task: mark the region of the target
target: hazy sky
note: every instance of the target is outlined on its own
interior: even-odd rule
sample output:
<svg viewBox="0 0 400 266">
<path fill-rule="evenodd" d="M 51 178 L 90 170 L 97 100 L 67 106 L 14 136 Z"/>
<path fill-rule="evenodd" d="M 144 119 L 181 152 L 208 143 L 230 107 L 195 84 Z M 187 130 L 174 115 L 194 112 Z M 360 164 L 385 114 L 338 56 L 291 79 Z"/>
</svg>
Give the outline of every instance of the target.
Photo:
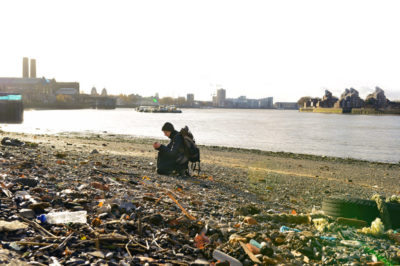
<svg viewBox="0 0 400 266">
<path fill-rule="evenodd" d="M 400 30 L 399 1 L 338 0 L 334 1 L 314 0 L 238 1 L 230 0 L 134 1 L 55 1 L 19 1 L 0 1 L 1 48 L 0 53 L 0 76 L 22 76 L 22 56 L 37 59 L 37 75 L 62 81 L 79 81 L 83 91 L 88 93 L 93 85 L 100 91 L 104 87 L 111 93 L 140 94 L 149 97 L 157 92 L 162 96 L 184 96 L 188 93 L 194 93 L 196 99 L 209 100 L 218 86 L 226 88 L 228 98 L 244 95 L 250 98 L 274 97 L 274 101 L 296 101 L 302 96 L 322 96 L 326 88 L 338 96 L 345 88 L 354 87 L 364 97 L 377 86 L 384 89 L 389 100 L 400 99 Z"/>
</svg>

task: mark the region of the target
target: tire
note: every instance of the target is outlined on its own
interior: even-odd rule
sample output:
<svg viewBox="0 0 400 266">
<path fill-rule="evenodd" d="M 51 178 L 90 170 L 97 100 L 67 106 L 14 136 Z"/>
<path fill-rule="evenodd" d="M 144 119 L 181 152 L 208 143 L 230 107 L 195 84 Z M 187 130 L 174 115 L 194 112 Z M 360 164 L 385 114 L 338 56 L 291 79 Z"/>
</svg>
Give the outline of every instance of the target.
<svg viewBox="0 0 400 266">
<path fill-rule="evenodd" d="M 396 203 L 387 203 L 388 212 L 389 212 L 392 225 L 392 228 L 395 229 L 400 229 L 400 204 Z"/>
<path fill-rule="evenodd" d="M 337 217 L 352 218 L 365 221 L 369 223 L 380 217 L 380 213 L 376 205 L 376 201 L 354 198 L 342 198 L 335 197 L 324 199 L 322 203 L 322 209 L 327 216 Z M 386 203 L 387 207 L 390 217 L 393 229 L 400 228 L 400 204 L 394 203 Z"/>
</svg>

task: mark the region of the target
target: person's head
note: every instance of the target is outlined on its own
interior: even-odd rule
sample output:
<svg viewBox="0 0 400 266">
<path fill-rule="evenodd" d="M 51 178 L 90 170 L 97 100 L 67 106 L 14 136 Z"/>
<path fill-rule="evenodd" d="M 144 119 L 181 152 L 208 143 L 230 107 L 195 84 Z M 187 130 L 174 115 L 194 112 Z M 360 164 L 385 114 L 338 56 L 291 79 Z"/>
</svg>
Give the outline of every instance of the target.
<svg viewBox="0 0 400 266">
<path fill-rule="evenodd" d="M 165 136 L 170 137 L 171 133 L 175 130 L 173 125 L 171 123 L 167 122 L 163 125 L 162 130 L 163 131 Z"/>
</svg>

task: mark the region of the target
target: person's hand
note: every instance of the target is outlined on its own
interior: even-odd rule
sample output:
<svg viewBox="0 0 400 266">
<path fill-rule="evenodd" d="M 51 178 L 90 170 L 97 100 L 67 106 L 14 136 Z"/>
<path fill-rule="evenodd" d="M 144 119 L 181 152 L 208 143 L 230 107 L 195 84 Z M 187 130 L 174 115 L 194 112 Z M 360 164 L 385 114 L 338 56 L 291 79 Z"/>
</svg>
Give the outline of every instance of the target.
<svg viewBox="0 0 400 266">
<path fill-rule="evenodd" d="M 161 145 L 160 143 L 156 142 L 153 144 L 154 149 L 158 149 Z"/>
</svg>

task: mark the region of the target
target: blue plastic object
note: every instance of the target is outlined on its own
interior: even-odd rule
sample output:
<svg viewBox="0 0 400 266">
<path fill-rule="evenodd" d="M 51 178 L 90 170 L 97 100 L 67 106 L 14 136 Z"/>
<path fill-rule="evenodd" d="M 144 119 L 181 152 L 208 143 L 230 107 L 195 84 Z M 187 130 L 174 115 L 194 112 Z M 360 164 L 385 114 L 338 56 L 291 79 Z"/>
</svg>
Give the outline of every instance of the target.
<svg viewBox="0 0 400 266">
<path fill-rule="evenodd" d="M 251 239 L 249 243 L 254 246 L 260 249 L 262 248 L 261 244 L 256 241 L 252 239 Z"/>
<path fill-rule="evenodd" d="M 37 219 L 42 223 L 46 223 L 47 219 L 45 214 L 41 214 L 40 216 L 37 216 Z"/>
<path fill-rule="evenodd" d="M 15 100 L 19 101 L 22 100 L 22 96 L 20 95 L 8 95 L 4 96 L 0 96 L 0 100 Z"/>
<path fill-rule="evenodd" d="M 338 239 L 335 237 L 324 236 L 320 236 L 321 239 L 334 241 Z"/>
<path fill-rule="evenodd" d="M 283 226 L 280 228 L 280 232 L 301 232 L 301 230 L 293 228 L 285 227 L 287 226 Z"/>
</svg>

